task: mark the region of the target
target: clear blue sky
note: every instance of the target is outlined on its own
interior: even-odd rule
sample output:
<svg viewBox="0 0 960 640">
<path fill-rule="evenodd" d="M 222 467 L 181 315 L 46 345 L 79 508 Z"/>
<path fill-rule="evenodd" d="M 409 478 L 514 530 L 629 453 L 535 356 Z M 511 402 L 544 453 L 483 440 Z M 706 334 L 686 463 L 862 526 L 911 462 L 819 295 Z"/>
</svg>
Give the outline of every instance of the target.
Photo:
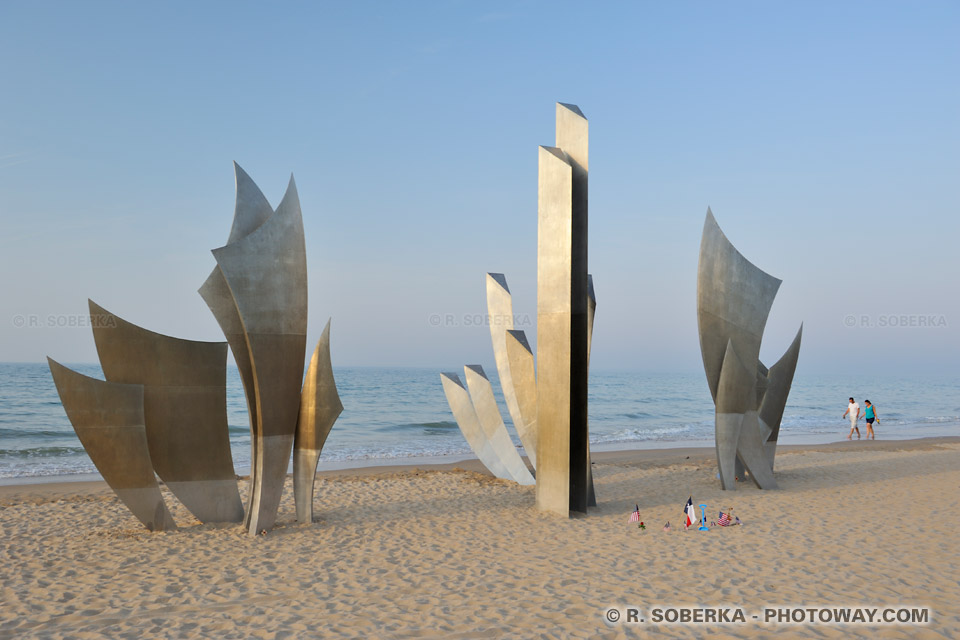
<svg viewBox="0 0 960 640">
<path fill-rule="evenodd" d="M 802 372 L 955 373 L 960 344 L 960 210 L 960 4 L 953 2 L 648 3 L 478 2 L 215 3 L 49 2 L 0 2 L 0 261 L 0 361 L 92 361 L 96 358 L 90 329 L 49 326 L 85 314 L 87 296 L 131 321 L 161 332 L 194 339 L 223 339 L 196 290 L 215 264 L 209 250 L 226 242 L 233 209 L 233 159 L 242 164 L 276 206 L 292 171 L 299 185 L 308 245 L 311 344 L 331 315 L 334 365 L 410 365 L 446 368 L 492 360 L 488 330 L 478 326 L 431 326 L 432 313 L 467 319 L 485 310 L 484 272 L 504 271 L 514 293 L 515 309 L 535 329 L 537 144 L 553 145 L 554 101 L 576 102 L 590 120 L 590 263 L 599 301 L 592 365 L 609 369 L 695 371 L 700 368 L 695 312 L 696 270 L 701 228 L 708 204 L 735 245 L 758 266 L 784 280 L 768 324 L 762 356 L 770 363 L 787 347 L 801 320 L 805 322 Z M 935 327 L 862 327 L 861 321 L 890 323 L 891 314 Z M 16 327 L 22 316 L 40 326 Z"/>
</svg>

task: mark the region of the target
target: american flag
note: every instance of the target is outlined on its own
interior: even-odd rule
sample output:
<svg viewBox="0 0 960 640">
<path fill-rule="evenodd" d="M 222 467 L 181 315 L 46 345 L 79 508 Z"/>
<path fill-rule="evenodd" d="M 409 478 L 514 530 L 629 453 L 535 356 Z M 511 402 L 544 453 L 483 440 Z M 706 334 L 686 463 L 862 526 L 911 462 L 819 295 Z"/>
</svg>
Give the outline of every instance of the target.
<svg viewBox="0 0 960 640">
<path fill-rule="evenodd" d="M 721 511 L 718 518 L 717 525 L 722 526 L 729 526 L 731 523 L 731 519 L 730 515 Z"/>
<path fill-rule="evenodd" d="M 639 507 L 640 506 L 636 505 L 636 510 L 632 513 L 630 518 L 630 522 L 640 522 L 640 516 Z"/>
</svg>

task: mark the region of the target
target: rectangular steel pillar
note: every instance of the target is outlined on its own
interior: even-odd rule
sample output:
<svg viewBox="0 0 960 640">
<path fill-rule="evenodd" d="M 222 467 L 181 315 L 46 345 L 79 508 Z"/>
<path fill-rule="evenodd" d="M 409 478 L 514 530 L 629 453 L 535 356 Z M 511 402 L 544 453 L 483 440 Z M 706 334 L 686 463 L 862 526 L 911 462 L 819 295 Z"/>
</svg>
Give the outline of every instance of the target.
<svg viewBox="0 0 960 640">
<path fill-rule="evenodd" d="M 538 185 L 538 241 L 537 400 L 538 404 L 537 503 L 539 509 L 565 516 L 572 512 L 586 512 L 588 497 L 589 451 L 587 426 L 588 316 L 587 249 L 587 139 L 586 120 L 575 106 L 557 104 L 557 142 L 570 148 L 540 147 Z"/>
</svg>

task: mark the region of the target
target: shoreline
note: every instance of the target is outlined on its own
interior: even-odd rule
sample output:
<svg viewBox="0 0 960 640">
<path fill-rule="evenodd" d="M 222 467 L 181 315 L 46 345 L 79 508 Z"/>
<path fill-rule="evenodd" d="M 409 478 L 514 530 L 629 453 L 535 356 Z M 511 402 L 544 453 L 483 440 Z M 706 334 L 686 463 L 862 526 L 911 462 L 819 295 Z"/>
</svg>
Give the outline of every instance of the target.
<svg viewBox="0 0 960 640">
<path fill-rule="evenodd" d="M 94 474 L 82 474 L 82 478 L 67 476 L 49 476 L 0 479 L 0 505 L 8 505 L 20 500 L 31 501 L 41 500 L 45 502 L 69 497 L 98 496 L 112 492 L 105 482 Z M 697 443 L 693 446 L 663 447 L 635 449 L 607 448 L 601 445 L 591 451 L 592 463 L 655 469 L 684 463 L 700 464 L 713 462 L 715 453 L 713 447 Z M 382 464 L 366 464 L 362 466 L 324 469 L 318 468 L 316 479 L 334 479 L 344 477 L 370 477 L 427 472 L 446 472 L 463 471 L 493 477 L 476 457 L 438 456 L 433 458 L 421 457 L 399 463 L 392 459 Z M 846 440 L 816 444 L 778 444 L 777 453 L 816 452 L 830 453 L 864 451 L 922 450 L 940 445 L 960 443 L 960 436 L 936 436 L 901 440 Z M 248 475 L 237 475 L 240 481 L 248 480 Z M 434 458 L 456 458 L 437 462 Z"/>
</svg>

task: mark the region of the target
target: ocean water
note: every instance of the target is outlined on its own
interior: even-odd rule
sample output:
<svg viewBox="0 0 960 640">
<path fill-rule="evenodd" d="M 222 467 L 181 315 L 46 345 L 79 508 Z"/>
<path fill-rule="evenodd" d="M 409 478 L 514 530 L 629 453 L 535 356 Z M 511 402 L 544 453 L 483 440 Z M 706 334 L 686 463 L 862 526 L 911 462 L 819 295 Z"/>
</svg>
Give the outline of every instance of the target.
<svg viewBox="0 0 960 640">
<path fill-rule="evenodd" d="M 345 409 L 329 436 L 321 458 L 321 468 L 407 462 L 427 458 L 466 458 L 472 455 L 447 406 L 437 369 L 413 368 L 335 368 L 337 384 Z M 822 443 L 845 439 L 850 424 L 841 418 L 851 394 L 862 404 L 865 397 L 874 401 L 881 421 L 876 430 L 879 439 L 899 439 L 960 434 L 960 378 L 889 379 L 876 377 L 804 376 L 801 371 L 794 382 L 782 424 L 780 443 Z M 713 407 L 703 374 L 661 374 L 590 371 L 590 438 L 596 450 L 713 444 Z M 66 418 L 46 363 L 0 363 L 0 479 L 10 480 L 97 473 Z M 249 424 L 241 382 L 236 367 L 229 367 L 227 383 L 227 414 L 235 468 L 239 474 L 249 474 L 250 456 Z M 486 370 L 494 384 L 505 420 L 517 443 L 494 371 Z M 85 375 L 103 378 L 98 365 L 69 365 Z"/>
</svg>

